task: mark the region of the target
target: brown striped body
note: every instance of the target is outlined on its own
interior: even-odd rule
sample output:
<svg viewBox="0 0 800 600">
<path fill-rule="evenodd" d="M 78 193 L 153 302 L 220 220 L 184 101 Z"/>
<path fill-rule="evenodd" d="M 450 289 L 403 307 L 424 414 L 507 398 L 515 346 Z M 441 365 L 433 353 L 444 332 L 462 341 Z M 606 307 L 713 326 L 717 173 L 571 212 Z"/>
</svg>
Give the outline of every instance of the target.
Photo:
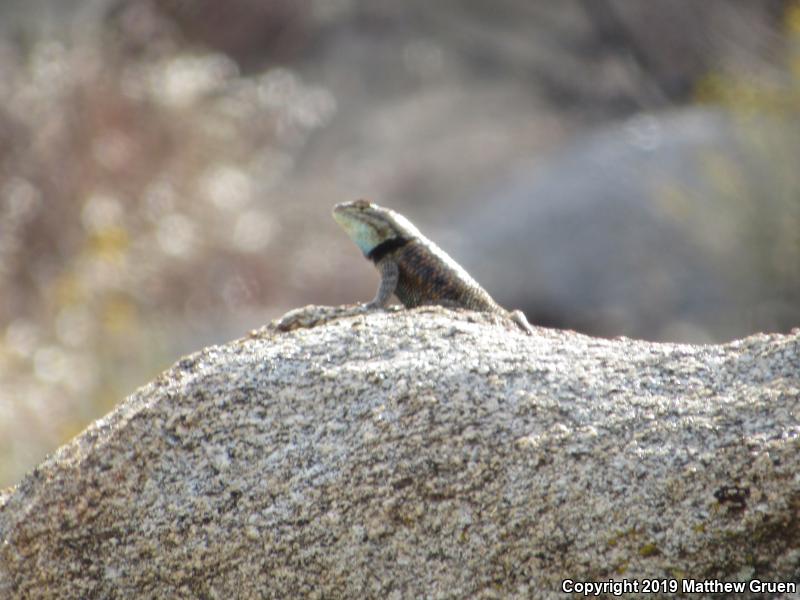
<svg viewBox="0 0 800 600">
<path fill-rule="evenodd" d="M 480 285 L 458 266 L 450 257 L 431 250 L 430 246 L 418 240 L 411 240 L 383 260 L 394 260 L 399 268 L 399 279 L 394 293 L 403 305 L 410 308 L 425 305 L 435 304 L 452 307 L 460 307 L 478 311 L 495 312 L 505 312 Z"/>
</svg>

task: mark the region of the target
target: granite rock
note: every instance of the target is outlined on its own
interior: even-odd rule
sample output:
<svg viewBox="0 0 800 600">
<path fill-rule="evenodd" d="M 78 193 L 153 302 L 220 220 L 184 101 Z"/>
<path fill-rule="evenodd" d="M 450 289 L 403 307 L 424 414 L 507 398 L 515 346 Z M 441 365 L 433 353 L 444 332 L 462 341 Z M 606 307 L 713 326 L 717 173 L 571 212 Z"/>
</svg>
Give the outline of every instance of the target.
<svg viewBox="0 0 800 600">
<path fill-rule="evenodd" d="M 70 442 L 0 497 L 0 597 L 387 598 L 562 597 L 562 580 L 590 581 L 662 579 L 798 581 L 800 573 L 800 329 L 788 335 L 759 335 L 725 345 L 691 346 L 593 338 L 571 332 L 539 329 L 530 337 L 487 315 L 425 307 L 409 311 L 365 313 L 287 332 L 265 327 L 242 339 L 186 357 Z"/>
</svg>

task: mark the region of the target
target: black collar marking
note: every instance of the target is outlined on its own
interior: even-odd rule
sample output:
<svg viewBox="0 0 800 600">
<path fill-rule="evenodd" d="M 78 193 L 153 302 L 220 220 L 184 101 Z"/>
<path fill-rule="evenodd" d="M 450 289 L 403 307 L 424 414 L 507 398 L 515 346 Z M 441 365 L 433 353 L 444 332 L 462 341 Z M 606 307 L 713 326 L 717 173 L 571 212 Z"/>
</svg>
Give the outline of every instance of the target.
<svg viewBox="0 0 800 600">
<path fill-rule="evenodd" d="M 401 237 L 389 239 L 377 245 L 367 254 L 367 258 L 371 260 L 375 263 L 377 263 L 389 254 L 402 247 L 410 241 Z"/>
</svg>

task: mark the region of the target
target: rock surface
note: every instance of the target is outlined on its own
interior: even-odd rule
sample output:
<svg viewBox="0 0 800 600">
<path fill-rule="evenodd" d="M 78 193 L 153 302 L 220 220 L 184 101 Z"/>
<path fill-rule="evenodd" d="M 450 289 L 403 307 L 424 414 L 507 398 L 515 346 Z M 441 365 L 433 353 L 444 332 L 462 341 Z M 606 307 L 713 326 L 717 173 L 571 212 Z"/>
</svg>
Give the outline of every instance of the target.
<svg viewBox="0 0 800 600">
<path fill-rule="evenodd" d="M 109 598 L 193 597 L 212 598 L 363 597 L 367 598 L 562 597 L 561 580 L 630 580 L 646 578 L 798 581 L 800 568 L 800 329 L 789 335 L 756 336 L 722 346 L 690 346 L 601 339 L 546 329 L 529 337 L 483 315 L 429 309 L 358 315 L 284 333 L 264 328 L 247 338 L 188 356 L 61 449 L 0 498 L 0 597 Z"/>
</svg>

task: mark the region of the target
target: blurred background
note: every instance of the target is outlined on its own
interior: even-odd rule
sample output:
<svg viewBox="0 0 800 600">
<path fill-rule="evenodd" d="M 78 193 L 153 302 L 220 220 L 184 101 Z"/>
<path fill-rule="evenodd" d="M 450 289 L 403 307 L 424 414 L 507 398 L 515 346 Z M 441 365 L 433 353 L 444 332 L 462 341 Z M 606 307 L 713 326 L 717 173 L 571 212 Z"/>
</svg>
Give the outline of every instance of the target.
<svg viewBox="0 0 800 600">
<path fill-rule="evenodd" d="M 294 306 L 369 301 L 379 276 L 329 216 L 333 203 L 363 196 L 400 210 L 461 263 L 506 307 L 523 308 L 532 322 L 599 335 L 700 343 L 726 341 L 760 331 L 787 331 L 800 325 L 800 4 L 795 0 L 494 0 L 404 0 L 4 0 L 0 5 L 0 487 L 13 483 L 45 456 L 185 353 L 241 336 Z"/>
</svg>

